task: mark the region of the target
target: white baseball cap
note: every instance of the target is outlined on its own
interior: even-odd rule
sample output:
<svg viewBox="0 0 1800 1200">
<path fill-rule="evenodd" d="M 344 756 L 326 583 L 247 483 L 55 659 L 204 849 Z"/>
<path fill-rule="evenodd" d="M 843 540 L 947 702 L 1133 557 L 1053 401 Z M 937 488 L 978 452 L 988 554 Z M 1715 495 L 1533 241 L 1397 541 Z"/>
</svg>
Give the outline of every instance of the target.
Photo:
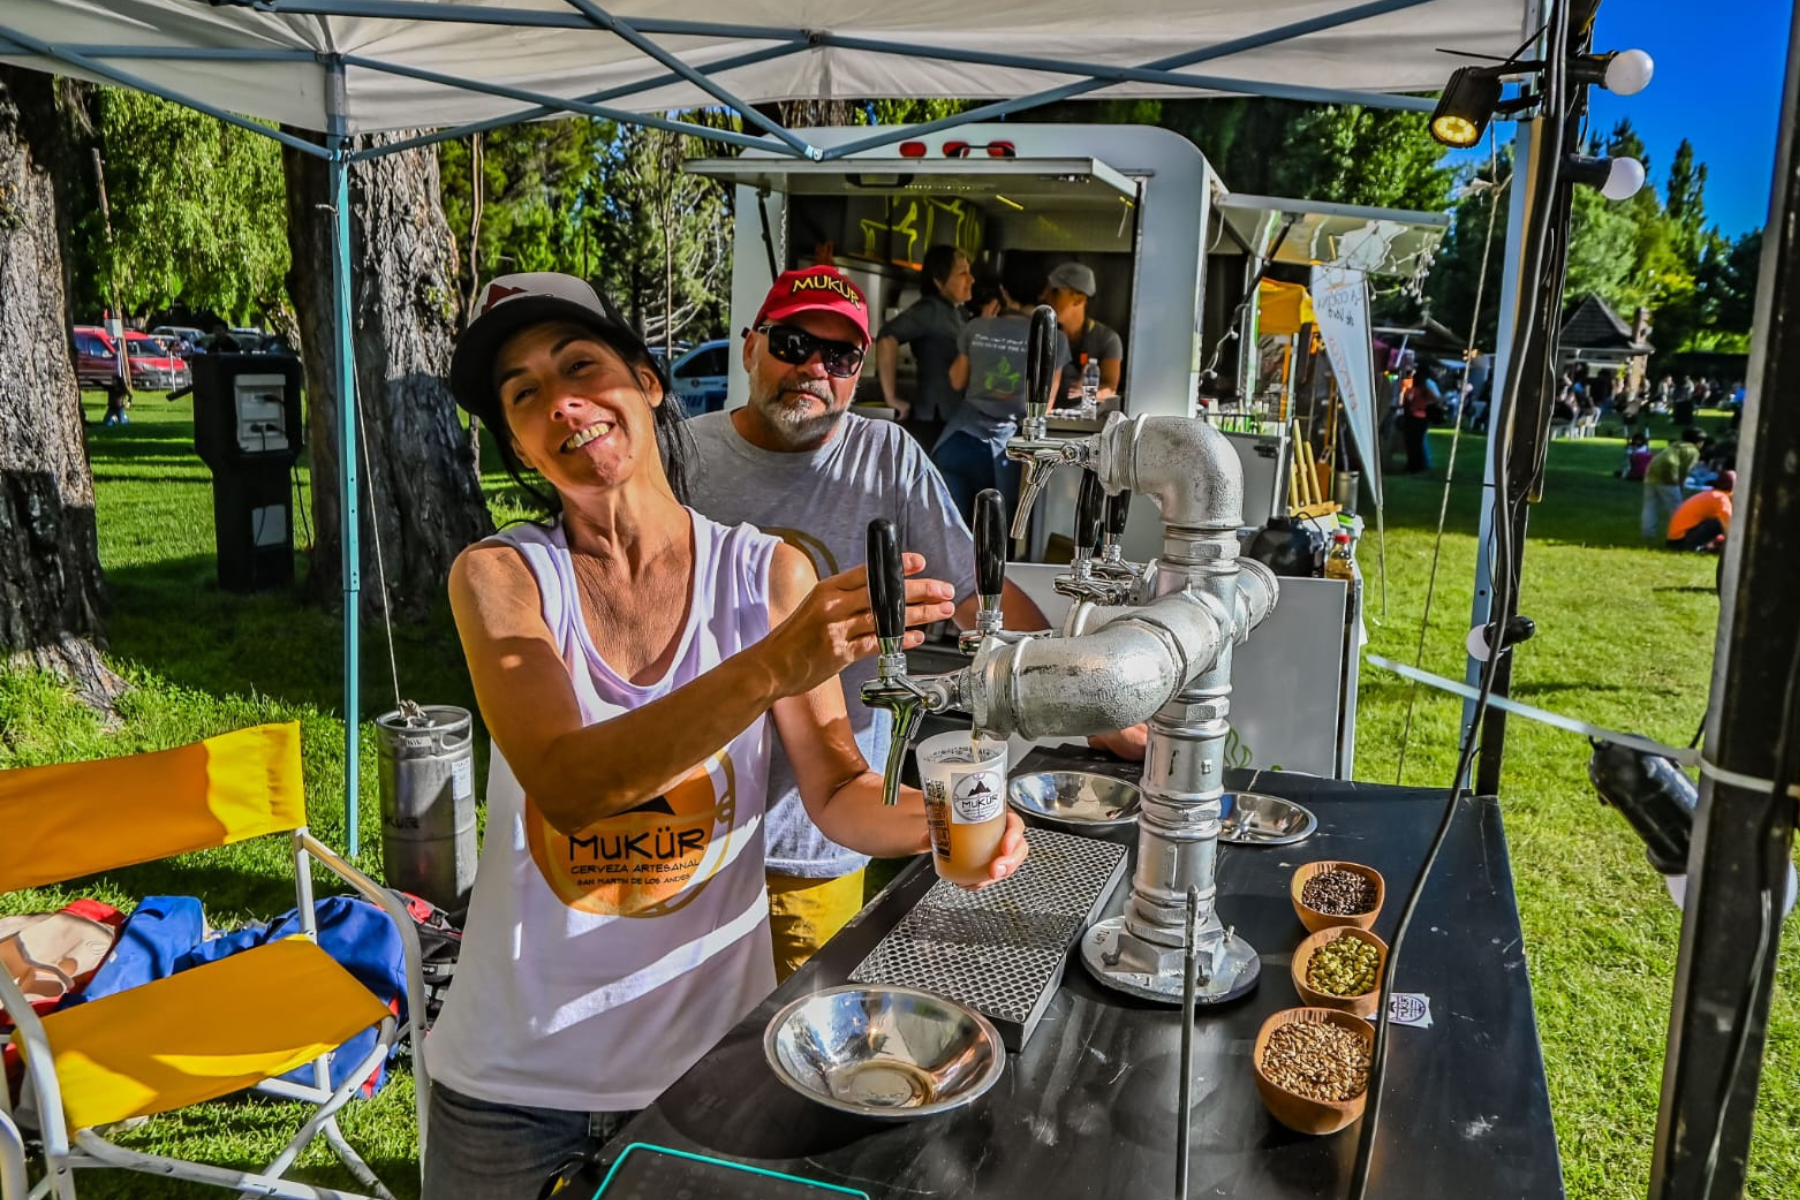
<svg viewBox="0 0 1800 1200">
<path fill-rule="evenodd" d="M 527 272 L 496 277 L 483 289 L 475 307 L 475 314 L 456 344 L 448 382 L 458 405 L 492 425 L 499 399 L 493 381 L 493 366 L 499 350 L 512 335 L 526 328 L 555 320 L 571 320 L 609 336 L 622 336 L 635 346 L 642 343 L 612 305 L 580 277 L 554 272 Z"/>
</svg>

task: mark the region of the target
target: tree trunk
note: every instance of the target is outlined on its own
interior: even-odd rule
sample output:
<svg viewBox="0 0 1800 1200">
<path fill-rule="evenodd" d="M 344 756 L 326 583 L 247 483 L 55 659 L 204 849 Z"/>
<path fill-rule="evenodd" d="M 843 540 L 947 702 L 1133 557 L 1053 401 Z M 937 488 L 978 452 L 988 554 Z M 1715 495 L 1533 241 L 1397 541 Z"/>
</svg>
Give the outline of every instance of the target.
<svg viewBox="0 0 1800 1200">
<path fill-rule="evenodd" d="M 86 702 L 106 710 L 125 685 L 102 663 L 104 588 L 97 547 L 94 491 L 73 364 L 59 221 L 71 208 L 60 200 L 58 182 L 72 166 L 67 123 L 56 102 L 57 80 L 46 74 L 0 65 L 0 665 L 48 669 L 70 680 Z"/>
<path fill-rule="evenodd" d="M 380 617 L 382 566 L 394 615 L 418 616 L 443 595 L 450 564 L 463 547 L 493 531 L 475 464 L 445 380 L 450 362 L 457 305 L 456 241 L 442 212 L 436 152 L 426 147 L 356 164 L 351 169 L 352 339 L 361 412 L 358 430 L 364 616 Z M 292 263 L 289 284 L 301 333 L 309 399 L 308 430 L 316 537 L 310 584 L 314 597 L 330 605 L 342 590 L 338 401 L 332 270 L 334 217 L 327 164 L 290 148 L 284 151 Z M 377 135 L 376 143 L 398 141 L 404 134 Z"/>
</svg>

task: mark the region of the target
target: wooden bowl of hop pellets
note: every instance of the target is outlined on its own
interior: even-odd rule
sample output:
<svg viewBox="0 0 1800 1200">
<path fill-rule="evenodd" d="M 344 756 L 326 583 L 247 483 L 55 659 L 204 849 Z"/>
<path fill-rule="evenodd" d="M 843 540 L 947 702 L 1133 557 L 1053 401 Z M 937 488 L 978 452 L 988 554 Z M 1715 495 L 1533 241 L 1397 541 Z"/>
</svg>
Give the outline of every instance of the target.
<svg viewBox="0 0 1800 1200">
<path fill-rule="evenodd" d="M 1364 1111 L 1373 1046 L 1373 1029 L 1366 1021 L 1337 1010 L 1303 1006 L 1275 1012 L 1264 1022 L 1253 1046 L 1252 1063 L 1258 1092 L 1274 1119 L 1299 1133 L 1318 1135 L 1334 1133 L 1356 1121 Z"/>
<path fill-rule="evenodd" d="M 1382 974 L 1386 966 L 1388 949 L 1384 941 L 1372 933 L 1352 927 L 1338 927 L 1311 934 L 1298 945 L 1291 959 L 1292 982 L 1303 1004 L 1342 1011 L 1365 1019 L 1377 1012 Z"/>
<path fill-rule="evenodd" d="M 1385 883 L 1380 873 L 1372 868 L 1351 862 L 1326 860 L 1306 864 L 1296 869 L 1291 879 L 1290 894 L 1294 908 L 1303 925 L 1313 934 L 1327 928 L 1352 927 L 1368 930 L 1372 928 L 1385 900 Z"/>
</svg>

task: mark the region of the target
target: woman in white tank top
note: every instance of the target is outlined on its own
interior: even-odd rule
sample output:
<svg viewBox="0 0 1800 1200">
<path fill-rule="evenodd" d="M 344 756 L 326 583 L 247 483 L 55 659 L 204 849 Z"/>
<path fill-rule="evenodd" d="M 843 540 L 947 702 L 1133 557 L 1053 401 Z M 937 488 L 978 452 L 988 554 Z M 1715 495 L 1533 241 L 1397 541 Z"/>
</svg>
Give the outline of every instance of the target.
<svg viewBox="0 0 1800 1200">
<path fill-rule="evenodd" d="M 488 426 L 512 475 L 557 514 L 548 525 L 518 527 L 466 549 L 451 572 L 450 595 L 483 718 L 493 741 L 487 832 L 455 985 L 424 1048 L 432 1084 L 424 1200 L 531 1197 L 567 1158 L 591 1150 L 695 1061 L 773 988 L 761 829 L 770 735 L 781 736 L 809 813 L 830 838 L 872 856 L 913 855 L 929 848 L 921 795 L 907 788 L 894 808 L 880 804 L 881 780 L 858 754 L 836 674 L 877 650 L 863 569 L 818 582 L 805 556 L 747 526 L 725 528 L 683 507 L 679 409 L 646 347 L 585 283 L 567 275 L 523 274 L 493 280 L 457 348 L 450 381 L 458 402 Z M 916 577 L 906 584 L 909 627 L 951 615 L 951 586 Z M 992 878 L 1007 875 L 1025 855 L 1015 818 Z M 925 566 L 909 554 L 909 576 Z"/>
</svg>

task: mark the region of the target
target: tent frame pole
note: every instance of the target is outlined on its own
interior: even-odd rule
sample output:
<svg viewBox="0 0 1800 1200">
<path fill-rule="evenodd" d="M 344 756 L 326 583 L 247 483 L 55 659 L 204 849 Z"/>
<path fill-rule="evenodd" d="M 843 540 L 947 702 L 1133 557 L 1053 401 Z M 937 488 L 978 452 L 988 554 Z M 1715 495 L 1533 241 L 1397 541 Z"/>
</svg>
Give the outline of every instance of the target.
<svg viewBox="0 0 1800 1200">
<path fill-rule="evenodd" d="M 437 3 L 432 0 L 217 0 L 220 6 L 253 9 L 260 14 L 344 16 L 440 23 L 492 25 L 532 28 L 594 29 L 593 23 L 580 13 L 545 9 L 523 9 L 452 3 Z M 633 19 L 632 27 L 640 33 L 782 41 L 805 40 L 810 32 L 796 28 L 643 17 Z"/>
<path fill-rule="evenodd" d="M 763 150 L 791 157 L 810 157 L 803 152 L 792 150 L 779 141 L 722 130 L 642 113 L 638 113 L 498 84 L 482 83 L 437 72 L 357 55 L 343 55 L 340 60 L 344 65 L 477 93 L 509 99 L 554 110 L 602 118 L 625 124 L 635 124 L 750 149 Z"/>
<path fill-rule="evenodd" d="M 1738 508 L 1726 545 L 1719 588 L 1720 614 L 1696 820 L 1687 864 L 1688 877 L 1649 1187 L 1651 1200 L 1723 1200 L 1741 1195 L 1747 1174 L 1782 926 L 1796 809 L 1793 800 L 1751 780 L 1773 780 L 1781 790 L 1792 786 L 1796 713 L 1787 710 L 1800 627 L 1793 618 L 1795 560 L 1800 541 L 1800 410 L 1787 401 L 1800 373 L 1800 149 L 1800 27 L 1790 34 L 1771 197 L 1755 304 L 1746 401 L 1739 452 Z"/>
<path fill-rule="evenodd" d="M 516 112 L 441 130 L 381 146 L 365 147 L 350 154 L 350 162 L 360 162 L 390 154 L 459 139 L 519 123 L 552 116 L 563 110 L 542 105 Z M 790 56 L 806 49 L 806 43 L 796 42 L 755 51 L 710 63 L 698 69 L 705 73 L 715 73 Z M 581 104 L 597 104 L 647 91 L 680 81 L 681 77 L 672 71 L 640 81 L 618 86 L 575 98 Z"/>
<path fill-rule="evenodd" d="M 344 60 L 335 55 L 327 61 L 328 167 L 333 213 L 332 266 L 336 352 L 334 359 L 339 442 L 340 520 L 342 563 L 345 755 L 344 762 L 345 813 L 347 853 L 353 858 L 360 850 L 360 526 L 355 390 L 356 378 L 352 332 L 351 221 L 347 124 L 345 115 Z"/>
<path fill-rule="evenodd" d="M 631 24 L 608 13 L 592 0 L 565 0 L 596 26 L 611 33 L 735 111 L 745 120 L 778 139 L 798 154 L 817 160 L 820 151 L 777 122 L 773 121 L 709 77 L 683 62 L 647 37 Z"/>
<path fill-rule="evenodd" d="M 888 41 L 818 32 L 811 38 L 812 45 L 987 66 L 1005 67 L 1087 77 L 1107 83 L 1139 82 L 1315 103 L 1354 104 L 1366 107 L 1422 112 L 1432 112 L 1437 102 L 1431 98 L 1345 89 L 1251 82 L 1227 77 L 1194 75 L 1150 66 L 1134 67 L 962 49 L 957 47 Z"/>
<path fill-rule="evenodd" d="M 1321 15 L 1144 64 L 1146 70 L 1167 70 L 1225 57 L 1247 50 L 1262 48 L 1362 20 L 1416 7 L 1430 0 L 1371 0 L 1355 7 Z M 867 138 L 833 147 L 824 153 L 824 160 L 834 160 L 941 130 L 1006 115 L 1095 91 L 1108 85 L 1112 81 L 1089 78 L 1006 101 L 999 102 L 915 126 L 903 127 Z"/>
<path fill-rule="evenodd" d="M 1497 459 L 1507 431 L 1497 428 L 1493 419 L 1517 349 L 1516 340 L 1521 305 L 1520 286 L 1524 263 L 1524 242 L 1537 192 L 1531 181 L 1541 166 L 1543 128 L 1540 120 L 1523 120 L 1516 125 L 1506 238 L 1503 252 L 1496 346 L 1490 377 L 1496 401 L 1490 402 L 1486 415 L 1489 422 L 1485 451 L 1473 595 L 1470 614 L 1470 628 L 1484 627 L 1489 623 L 1494 595 L 1492 572 L 1495 551 L 1494 506 Z M 1471 688 L 1479 688 L 1484 663 L 1471 655 L 1466 658 L 1465 681 Z M 1475 700 L 1467 699 L 1464 704 L 1461 728 L 1466 730 L 1475 717 Z"/>
<path fill-rule="evenodd" d="M 329 152 L 317 144 L 219 108 L 132 74 L 106 65 L 86 51 L 55 45 L 0 24 L 0 42 L 10 43 L 34 54 L 75 67 L 116 85 L 149 94 L 194 110 L 250 132 L 269 137 L 288 147 L 315 157 L 328 158 Z"/>
</svg>

